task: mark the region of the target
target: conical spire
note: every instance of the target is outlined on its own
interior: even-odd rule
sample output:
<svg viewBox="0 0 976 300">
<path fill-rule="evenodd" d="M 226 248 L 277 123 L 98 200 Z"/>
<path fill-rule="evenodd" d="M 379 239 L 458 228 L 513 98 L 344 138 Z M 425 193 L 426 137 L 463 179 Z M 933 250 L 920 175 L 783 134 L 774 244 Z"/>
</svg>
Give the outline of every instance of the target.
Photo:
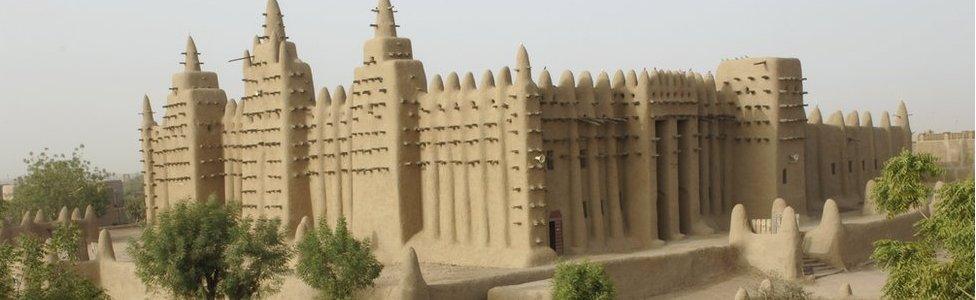
<svg viewBox="0 0 976 300">
<path fill-rule="evenodd" d="M 516 79 L 516 84 L 525 82 L 526 83 L 532 81 L 531 67 L 528 54 L 526 48 L 520 44 L 517 55 L 516 63 L 517 63 L 515 71 L 518 73 Z"/>
<path fill-rule="evenodd" d="M 184 53 L 185 57 L 184 65 L 187 72 L 194 71 L 201 71 L 201 64 L 198 55 L 200 54 L 198 51 L 192 36 L 188 37 L 186 48 Z"/>
<path fill-rule="evenodd" d="M 625 80 L 627 86 L 632 88 L 637 86 L 638 76 L 637 72 L 632 69 L 628 71 L 626 75 Z"/>
<path fill-rule="evenodd" d="M 480 86 L 484 88 L 488 88 L 495 87 L 495 83 L 494 76 L 491 70 L 486 70 L 483 74 L 481 78 L 481 82 Z"/>
<path fill-rule="evenodd" d="M 809 117 L 808 118 L 808 123 L 813 124 L 823 124 L 822 113 L 820 109 L 819 106 L 815 106 L 811 112 Z"/>
<path fill-rule="evenodd" d="M 285 36 L 283 20 L 283 16 L 281 12 L 280 7 L 277 0 L 268 0 L 265 16 L 265 22 L 264 26 L 265 38 L 266 38 L 273 42 L 277 42 L 278 38 L 282 38 Z"/>
<path fill-rule="evenodd" d="M 333 101 L 337 102 L 340 104 L 345 104 L 345 103 L 347 99 L 347 95 L 344 86 L 340 85 L 336 87 L 336 88 L 333 92 L 333 98 L 332 96 Z"/>
<path fill-rule="evenodd" d="M 148 95 L 144 95 L 142 116 L 143 114 L 143 126 L 148 127 L 154 125 L 155 122 L 153 116 L 153 112 L 151 106 L 150 100 Z"/>
<path fill-rule="evenodd" d="M 397 35 L 396 29 L 398 26 L 395 22 L 393 6 L 391 4 L 389 0 L 379 0 L 376 8 L 372 10 L 376 13 L 376 23 L 371 25 L 374 27 L 374 36 L 378 38 L 381 37 L 396 37 Z"/>
<path fill-rule="evenodd" d="M 463 91 L 474 91 L 477 89 L 474 77 L 472 73 L 470 72 L 466 72 L 462 80 L 461 89 Z"/>
<path fill-rule="evenodd" d="M 445 84 L 445 89 L 449 90 L 450 91 L 455 91 L 460 90 L 460 80 L 459 75 L 455 72 L 451 72 L 447 77 Z"/>
<path fill-rule="evenodd" d="M 575 80 L 574 76 L 572 72 L 568 70 L 566 70 L 561 74 L 560 79 L 558 85 L 560 87 L 564 87 L 574 88 L 575 86 Z"/>
<path fill-rule="evenodd" d="M 611 88 L 616 89 L 625 88 L 626 86 L 626 80 L 625 76 L 626 76 L 623 71 L 618 69 L 619 70 L 615 71 L 611 82 Z"/>
<path fill-rule="evenodd" d="M 892 120 L 895 126 L 907 128 L 909 127 L 909 116 L 906 105 L 904 101 L 900 101 L 894 120 Z"/>
<path fill-rule="evenodd" d="M 550 72 L 546 69 L 544 69 L 540 74 L 538 85 L 544 90 L 549 90 L 553 85 L 551 76 Z"/>
<path fill-rule="evenodd" d="M 429 84 L 428 90 L 431 92 L 441 92 L 444 90 L 444 86 L 442 78 L 439 74 L 433 77 Z"/>
</svg>

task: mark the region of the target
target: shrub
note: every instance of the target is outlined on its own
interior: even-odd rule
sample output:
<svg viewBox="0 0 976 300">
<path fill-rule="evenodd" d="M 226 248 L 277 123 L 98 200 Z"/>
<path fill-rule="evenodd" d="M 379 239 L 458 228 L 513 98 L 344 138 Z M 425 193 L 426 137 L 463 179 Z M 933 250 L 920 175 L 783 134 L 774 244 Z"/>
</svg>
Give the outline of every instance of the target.
<svg viewBox="0 0 976 300">
<path fill-rule="evenodd" d="M 564 262 L 557 265 L 553 280 L 553 295 L 555 299 L 565 300 L 614 299 L 616 294 L 615 288 L 602 266 L 591 262 L 571 263 Z"/>
<path fill-rule="evenodd" d="M 379 275 L 383 267 L 376 259 L 372 253 L 370 244 L 364 240 L 356 240 L 349 231 L 344 217 L 339 219 L 335 231 L 331 230 L 323 218 L 320 222 L 318 227 L 308 233 L 298 245 L 299 259 L 296 267 L 298 276 L 309 285 L 322 291 L 324 296 L 330 299 L 351 299 L 355 292 L 364 288 L 373 286 L 373 282 Z"/>
<path fill-rule="evenodd" d="M 130 252 L 135 262 L 137 275 L 147 286 L 166 290 L 178 298 L 199 298 L 214 299 L 222 294 L 232 299 L 249 298 L 261 292 L 273 291 L 288 268 L 286 263 L 291 254 L 285 243 L 277 221 L 240 219 L 235 205 L 225 206 L 212 199 L 205 203 L 181 203 L 159 214 L 154 223 L 147 225 L 139 239 L 130 241 Z"/>
<path fill-rule="evenodd" d="M 755 286 L 751 287 L 749 293 L 752 299 L 775 300 L 805 300 L 811 298 L 811 293 L 806 291 L 801 285 L 795 282 L 787 280 L 773 273 L 767 273 L 763 273 L 757 274 L 756 281 L 761 281 L 769 280 L 769 286 L 762 286 L 761 283 Z"/>
<path fill-rule="evenodd" d="M 0 283 L 0 299 L 108 299 L 103 290 L 92 282 L 75 271 L 78 263 L 76 254 L 79 246 L 80 232 L 76 224 L 66 223 L 57 226 L 53 232 L 50 243 L 45 243 L 33 235 L 21 235 L 14 246 L 0 242 L 0 274 L 3 279 Z"/>
</svg>

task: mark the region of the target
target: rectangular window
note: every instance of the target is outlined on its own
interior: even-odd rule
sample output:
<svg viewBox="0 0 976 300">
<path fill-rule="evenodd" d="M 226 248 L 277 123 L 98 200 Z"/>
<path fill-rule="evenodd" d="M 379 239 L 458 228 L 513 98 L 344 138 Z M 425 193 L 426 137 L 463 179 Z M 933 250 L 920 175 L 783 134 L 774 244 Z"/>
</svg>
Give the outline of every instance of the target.
<svg viewBox="0 0 976 300">
<path fill-rule="evenodd" d="M 787 169 L 783 169 L 782 172 L 782 184 L 787 184 Z"/>
<path fill-rule="evenodd" d="M 853 161 L 850 161 L 849 159 L 848 164 L 849 173 L 852 173 L 853 171 Z"/>
<path fill-rule="evenodd" d="M 874 159 L 874 169 L 877 170 L 878 170 L 879 166 L 878 161 L 878 159 Z"/>
<path fill-rule="evenodd" d="M 862 160 L 862 171 L 866 170 L 866 161 Z"/>
<path fill-rule="evenodd" d="M 554 170 L 554 154 L 552 150 L 547 150 L 544 159 L 545 160 L 546 168 L 549 170 Z"/>
<path fill-rule="evenodd" d="M 831 173 L 832 175 L 836 175 L 836 163 L 831 163 Z"/>
<path fill-rule="evenodd" d="M 587 158 L 587 150 L 583 149 L 584 150 L 580 150 L 579 157 L 580 168 L 583 169 L 587 168 L 588 163 Z"/>
</svg>

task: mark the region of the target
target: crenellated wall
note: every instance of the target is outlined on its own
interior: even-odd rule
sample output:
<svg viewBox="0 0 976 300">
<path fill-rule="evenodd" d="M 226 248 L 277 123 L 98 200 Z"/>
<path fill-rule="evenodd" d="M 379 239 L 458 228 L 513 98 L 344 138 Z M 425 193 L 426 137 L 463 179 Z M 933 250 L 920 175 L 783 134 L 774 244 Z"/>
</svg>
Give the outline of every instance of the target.
<svg viewBox="0 0 976 300">
<path fill-rule="evenodd" d="M 907 122 L 901 122 L 892 127 L 887 111 L 882 114 L 880 127 L 875 127 L 870 113 L 866 112 L 860 117 L 856 111 L 848 114 L 846 120 L 840 111 L 834 113 L 824 122 L 819 108 L 815 107 L 811 112 L 806 127 L 807 138 L 805 144 L 807 156 L 805 161 L 807 183 L 806 192 L 809 203 L 809 215 L 816 215 L 820 212 L 814 210 L 823 207 L 825 199 L 834 199 L 841 210 L 859 209 L 864 202 L 864 186 L 868 181 L 879 176 L 884 163 L 890 158 L 904 150 L 910 150 L 909 140 L 910 132 Z M 904 103 L 901 103 L 895 118 L 900 119 L 907 119 L 908 115 Z"/>
<path fill-rule="evenodd" d="M 49 239 L 56 227 L 62 224 L 70 222 L 78 226 L 81 234 L 78 243 L 77 254 L 79 259 L 84 260 L 88 259 L 87 245 L 96 241 L 100 222 L 95 214 L 94 209 L 90 205 L 85 208 L 83 216 L 80 209 L 76 208 L 70 210 L 66 207 L 62 207 L 56 220 L 49 221 L 42 210 L 38 210 L 33 214 L 29 211 L 25 211 L 19 224 L 0 226 L 0 242 L 14 241 L 22 235 L 30 235 L 43 241 Z"/>
</svg>

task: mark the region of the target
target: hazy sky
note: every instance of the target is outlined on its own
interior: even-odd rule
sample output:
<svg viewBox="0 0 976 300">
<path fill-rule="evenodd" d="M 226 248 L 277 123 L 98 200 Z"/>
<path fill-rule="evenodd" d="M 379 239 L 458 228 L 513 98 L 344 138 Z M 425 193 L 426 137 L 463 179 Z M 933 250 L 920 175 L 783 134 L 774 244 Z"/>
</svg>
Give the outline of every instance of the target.
<svg viewBox="0 0 976 300">
<path fill-rule="evenodd" d="M 690 69 L 701 72 L 713 70 L 723 58 L 747 55 L 797 57 L 803 62 L 808 102 L 825 110 L 894 111 L 898 99 L 907 101 L 913 129 L 958 130 L 974 128 L 974 1 L 717 1 L 531 0 L 460 0 L 444 1 L 396 0 L 400 35 L 413 39 L 415 57 L 423 61 L 430 76 L 452 71 L 481 73 L 484 69 L 513 64 L 516 47 L 521 42 L 528 48 L 535 70 L 604 70 L 649 68 Z M 95 164 L 116 172 L 138 172 L 138 131 L 142 94 L 151 96 L 159 118 L 172 73 L 178 70 L 187 34 L 194 35 L 207 70 L 219 72 L 221 84 L 231 98 L 241 97 L 241 62 L 227 63 L 241 55 L 261 29 L 264 0 L 178 0 L 156 1 L 110 0 L 0 0 L 0 149 L 0 179 L 23 174 L 26 153 L 46 147 L 62 153 L 84 142 L 87 155 Z M 299 56 L 312 65 L 315 87 L 349 85 L 354 67 L 362 61 L 361 45 L 371 34 L 373 0 L 280 0 L 289 37 L 298 44 Z"/>
</svg>

